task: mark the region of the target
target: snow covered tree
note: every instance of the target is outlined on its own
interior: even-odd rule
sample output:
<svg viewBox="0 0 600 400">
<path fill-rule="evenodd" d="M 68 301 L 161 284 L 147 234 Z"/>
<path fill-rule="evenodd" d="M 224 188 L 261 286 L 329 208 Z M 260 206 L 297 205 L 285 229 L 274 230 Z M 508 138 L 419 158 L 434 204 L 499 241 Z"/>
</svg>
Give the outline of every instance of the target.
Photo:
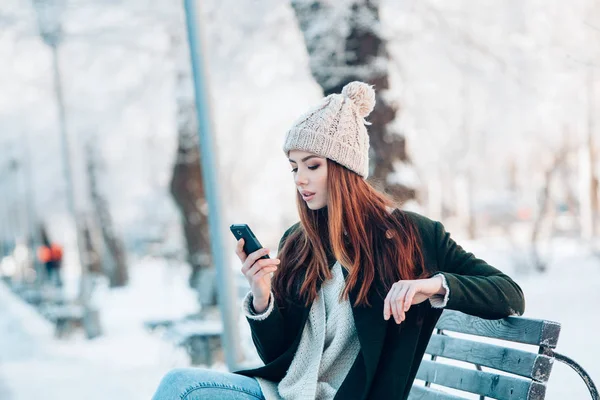
<svg viewBox="0 0 600 400">
<path fill-rule="evenodd" d="M 122 287 L 127 285 L 129 277 L 126 252 L 124 244 L 119 234 L 116 232 L 115 227 L 108 203 L 104 195 L 100 191 L 98 185 L 98 159 L 94 152 L 95 146 L 91 140 L 86 145 L 88 181 L 89 193 L 93 209 L 93 223 L 99 227 L 101 245 L 96 245 L 92 237 L 92 221 L 85 221 L 84 228 L 85 247 L 88 254 L 90 271 L 97 262 L 96 257 L 101 258 L 102 269 L 109 281 L 110 287 Z M 100 248 L 105 248 L 104 255 L 100 255 Z"/>
<path fill-rule="evenodd" d="M 411 162 L 406 150 L 406 139 L 402 133 L 395 130 L 390 126 L 397 116 L 398 106 L 394 100 L 389 97 L 390 84 L 388 71 L 389 57 L 386 47 L 386 41 L 382 34 L 379 16 L 379 0 L 347 0 L 336 2 L 304 0 L 293 0 L 292 4 L 302 31 L 310 58 L 311 73 L 322 88 L 325 95 L 341 92 L 342 87 L 351 81 L 358 80 L 374 85 L 377 94 L 376 107 L 368 119 L 372 124 L 369 128 L 371 151 L 370 177 L 397 200 L 405 201 L 416 197 L 416 188 L 409 185 L 403 177 L 407 167 L 410 168 Z"/>
<path fill-rule="evenodd" d="M 170 31 L 172 58 L 175 64 L 175 80 L 178 145 L 170 187 L 171 193 L 179 208 L 187 247 L 187 260 L 192 268 L 189 282 L 191 286 L 198 290 L 199 301 L 202 308 L 217 305 L 215 273 L 212 261 L 208 223 L 208 211 L 201 169 L 199 147 L 197 133 L 197 119 L 196 115 L 188 45 L 181 27 L 171 26 Z"/>
</svg>

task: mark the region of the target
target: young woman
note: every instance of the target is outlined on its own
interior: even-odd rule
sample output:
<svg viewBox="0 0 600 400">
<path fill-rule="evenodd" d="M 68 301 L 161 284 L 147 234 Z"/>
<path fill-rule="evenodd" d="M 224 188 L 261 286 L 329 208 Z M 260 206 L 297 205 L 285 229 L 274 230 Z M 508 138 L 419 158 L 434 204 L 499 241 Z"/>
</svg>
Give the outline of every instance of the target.
<svg viewBox="0 0 600 400">
<path fill-rule="evenodd" d="M 492 320 L 524 312 L 524 298 L 520 288 L 511 278 L 458 246 L 440 223 L 414 213 L 402 211 L 367 182 L 369 141 L 364 121 L 375 105 L 375 91 L 363 82 L 351 82 L 338 94 L 327 96 L 320 105 L 299 119 L 287 133 L 283 150 L 289 160 L 297 189 L 297 202 L 300 221 L 286 231 L 280 243 L 278 258 L 258 260 L 270 251 L 266 249 L 249 254 L 243 252 L 243 240 L 238 243 L 236 252 L 243 264 L 242 271 L 252 287 L 243 302 L 243 309 L 251 328 L 253 342 L 265 365 L 255 369 L 224 373 L 201 369 L 182 369 L 169 372 L 154 397 L 158 399 L 406 399 L 434 327 L 444 307 Z"/>
</svg>

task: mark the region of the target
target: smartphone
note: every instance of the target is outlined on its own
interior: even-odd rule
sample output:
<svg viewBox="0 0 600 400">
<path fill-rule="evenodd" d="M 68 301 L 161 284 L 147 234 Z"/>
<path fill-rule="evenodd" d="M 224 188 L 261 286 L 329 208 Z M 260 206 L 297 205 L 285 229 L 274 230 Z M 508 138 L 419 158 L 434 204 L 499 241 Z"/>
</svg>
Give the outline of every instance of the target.
<svg viewBox="0 0 600 400">
<path fill-rule="evenodd" d="M 263 247 L 247 224 L 233 224 L 229 227 L 231 231 L 238 241 L 243 238 L 244 242 L 243 251 L 248 255 L 262 248 Z M 262 259 L 266 259 L 270 258 L 268 254 L 259 258 Z"/>
</svg>

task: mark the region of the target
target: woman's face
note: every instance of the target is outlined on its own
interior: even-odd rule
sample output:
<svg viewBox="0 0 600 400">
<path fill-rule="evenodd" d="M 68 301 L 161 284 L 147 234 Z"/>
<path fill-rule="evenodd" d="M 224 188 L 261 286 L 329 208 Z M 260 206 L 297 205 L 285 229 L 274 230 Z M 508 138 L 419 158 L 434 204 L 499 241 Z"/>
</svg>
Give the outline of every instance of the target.
<svg viewBox="0 0 600 400">
<path fill-rule="evenodd" d="M 303 199 L 311 210 L 317 210 L 326 206 L 328 201 L 327 182 L 327 162 L 326 158 L 307 152 L 298 150 L 291 150 L 288 156 L 297 189 L 301 194 Z"/>
</svg>

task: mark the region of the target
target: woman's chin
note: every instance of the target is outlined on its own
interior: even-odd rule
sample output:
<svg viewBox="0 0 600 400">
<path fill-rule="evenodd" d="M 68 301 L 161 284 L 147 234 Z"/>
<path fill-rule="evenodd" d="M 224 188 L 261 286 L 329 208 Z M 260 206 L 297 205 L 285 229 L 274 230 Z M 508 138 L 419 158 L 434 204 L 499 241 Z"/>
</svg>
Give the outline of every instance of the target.
<svg viewBox="0 0 600 400">
<path fill-rule="evenodd" d="M 327 205 L 317 204 L 311 204 L 310 202 L 306 204 L 310 209 L 314 211 L 324 208 Z"/>
</svg>

